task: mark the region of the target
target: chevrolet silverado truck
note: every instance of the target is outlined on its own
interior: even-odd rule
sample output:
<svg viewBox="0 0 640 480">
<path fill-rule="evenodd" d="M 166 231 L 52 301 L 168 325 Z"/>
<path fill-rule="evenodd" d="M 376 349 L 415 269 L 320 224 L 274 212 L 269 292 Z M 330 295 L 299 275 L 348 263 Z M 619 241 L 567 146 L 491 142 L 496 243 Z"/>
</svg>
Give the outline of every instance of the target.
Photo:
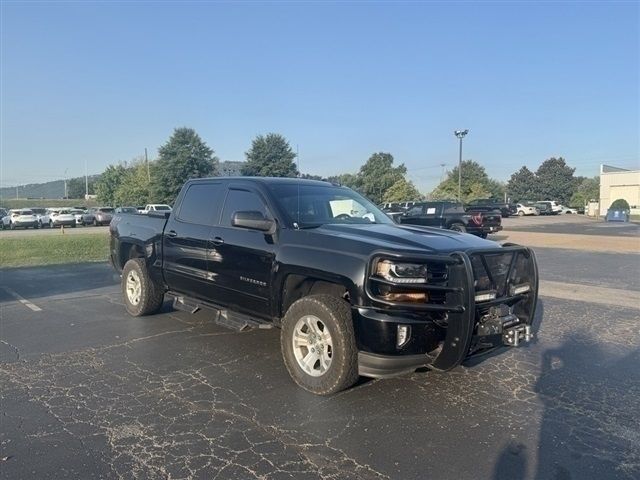
<svg viewBox="0 0 640 480">
<path fill-rule="evenodd" d="M 162 307 L 165 296 L 173 297 L 174 308 L 194 312 L 201 309 L 211 312 L 213 321 L 241 331 L 247 328 L 280 328 L 281 355 L 292 378 L 301 388 L 325 396 L 352 386 L 360 376 L 385 377 L 408 373 L 424 367 L 443 372 L 454 368 L 468 358 L 504 346 L 514 347 L 530 340 L 538 290 L 538 274 L 534 252 L 523 246 L 499 244 L 465 233 L 413 225 L 396 224 L 376 206 L 352 190 L 326 182 L 288 178 L 219 177 L 189 180 L 183 187 L 171 212 L 151 212 L 147 215 L 116 214 L 110 225 L 110 260 L 120 274 L 125 308 L 133 317 L 155 313 Z"/>
<path fill-rule="evenodd" d="M 449 201 L 433 201 L 431 202 L 418 202 L 405 213 L 397 217 L 397 223 L 427 226 L 453 230 L 458 232 L 469 233 L 485 238 L 492 233 L 496 233 L 502 230 L 500 212 L 466 210 L 461 204 Z"/>
</svg>

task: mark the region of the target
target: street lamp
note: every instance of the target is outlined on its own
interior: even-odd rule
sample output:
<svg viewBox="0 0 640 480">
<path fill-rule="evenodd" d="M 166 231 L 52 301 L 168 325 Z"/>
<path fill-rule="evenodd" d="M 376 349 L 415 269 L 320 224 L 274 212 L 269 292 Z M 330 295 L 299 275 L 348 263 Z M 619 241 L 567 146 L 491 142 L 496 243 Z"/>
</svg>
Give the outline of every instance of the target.
<svg viewBox="0 0 640 480">
<path fill-rule="evenodd" d="M 464 137 L 469 133 L 468 129 L 463 130 L 458 130 L 454 131 L 454 135 L 459 139 L 459 172 L 458 185 L 458 201 L 461 202 L 461 173 L 462 151 L 462 141 Z"/>
</svg>

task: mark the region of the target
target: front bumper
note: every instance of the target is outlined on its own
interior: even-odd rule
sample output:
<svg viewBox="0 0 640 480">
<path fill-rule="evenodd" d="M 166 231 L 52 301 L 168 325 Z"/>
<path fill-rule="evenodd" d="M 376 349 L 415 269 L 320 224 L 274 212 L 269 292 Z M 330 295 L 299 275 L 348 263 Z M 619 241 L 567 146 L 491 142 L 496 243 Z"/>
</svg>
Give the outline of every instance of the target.
<svg viewBox="0 0 640 480">
<path fill-rule="evenodd" d="M 538 277 L 537 266 L 533 252 L 525 247 L 510 245 L 499 249 L 475 250 L 454 253 L 450 256 L 425 256 L 425 261 L 442 262 L 447 266 L 446 282 L 436 285 L 422 284 L 420 288 L 428 293 L 432 303 L 403 303 L 385 302 L 384 306 L 357 307 L 353 311 L 354 325 L 359 351 L 359 371 L 362 376 L 385 377 L 411 372 L 421 367 L 444 371 L 454 368 L 470 357 L 502 346 L 517 346 L 531 339 L 538 289 Z M 409 331 L 408 340 L 401 344 L 398 326 Z M 367 294 L 375 301 L 375 287 L 367 287 Z M 487 298 L 485 290 L 494 287 L 495 298 Z M 528 291 L 517 290 L 527 284 Z M 496 261 L 497 256 L 504 256 L 502 262 Z M 392 254 L 380 252 L 381 258 Z M 399 288 L 418 288 L 414 285 Z M 369 286 L 373 277 L 369 276 Z M 482 276 L 488 271 L 487 277 Z"/>
<path fill-rule="evenodd" d="M 53 221 L 52 223 L 54 227 L 67 226 L 72 226 L 76 224 L 76 220 L 74 218 L 73 220 L 69 220 Z"/>
</svg>

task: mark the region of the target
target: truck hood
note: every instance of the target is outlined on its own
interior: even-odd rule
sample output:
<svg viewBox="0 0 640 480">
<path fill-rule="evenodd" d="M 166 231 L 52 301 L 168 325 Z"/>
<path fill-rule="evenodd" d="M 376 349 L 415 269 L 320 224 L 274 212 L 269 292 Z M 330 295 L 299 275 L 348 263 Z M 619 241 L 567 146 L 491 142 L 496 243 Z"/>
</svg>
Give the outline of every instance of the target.
<svg viewBox="0 0 640 480">
<path fill-rule="evenodd" d="M 501 247 L 496 242 L 483 239 L 473 235 L 442 229 L 410 225 L 370 224 L 357 225 L 339 224 L 327 224 L 315 229 L 316 233 L 370 244 L 375 248 L 414 250 L 422 252 L 445 252 L 462 251 L 472 248 L 494 248 Z"/>
</svg>

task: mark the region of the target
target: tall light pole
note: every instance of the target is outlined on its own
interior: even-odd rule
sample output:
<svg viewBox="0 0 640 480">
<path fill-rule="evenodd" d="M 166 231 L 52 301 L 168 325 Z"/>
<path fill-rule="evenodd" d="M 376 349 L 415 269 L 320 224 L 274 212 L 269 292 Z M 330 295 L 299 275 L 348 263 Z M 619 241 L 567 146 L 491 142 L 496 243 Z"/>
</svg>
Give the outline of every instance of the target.
<svg viewBox="0 0 640 480">
<path fill-rule="evenodd" d="M 64 172 L 64 198 L 66 199 L 68 195 L 67 194 L 67 175 L 68 167 Z"/>
<path fill-rule="evenodd" d="M 459 139 L 459 166 L 458 191 L 458 201 L 461 202 L 461 174 L 462 152 L 462 141 L 464 137 L 469 133 L 468 129 L 463 130 L 458 130 L 454 131 L 455 136 Z"/>
</svg>

